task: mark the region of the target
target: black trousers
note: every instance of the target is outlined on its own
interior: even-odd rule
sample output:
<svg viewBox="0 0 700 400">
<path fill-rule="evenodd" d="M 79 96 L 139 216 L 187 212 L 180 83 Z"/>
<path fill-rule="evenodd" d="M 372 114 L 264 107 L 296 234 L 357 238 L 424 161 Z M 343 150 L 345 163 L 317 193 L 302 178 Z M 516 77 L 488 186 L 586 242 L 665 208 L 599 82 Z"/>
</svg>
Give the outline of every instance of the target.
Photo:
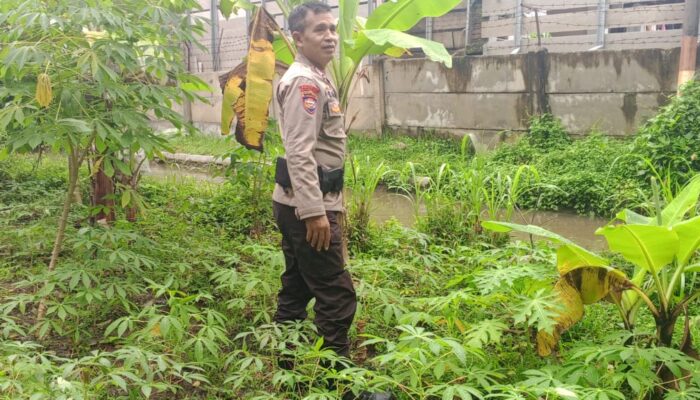
<svg viewBox="0 0 700 400">
<path fill-rule="evenodd" d="M 306 240 L 306 224 L 295 216 L 295 208 L 273 201 L 273 213 L 282 235 L 282 248 L 287 266 L 281 277 L 282 287 L 278 295 L 278 306 L 275 316 L 275 321 L 279 322 L 304 320 L 307 316 L 306 307 L 312 298 L 316 299 L 314 308 L 315 314 L 314 324 L 324 339 L 324 347 L 331 348 L 340 355 L 348 357 L 350 344 L 348 334 L 356 309 L 356 295 L 350 275 L 344 268 L 341 227 L 338 220 L 340 213 L 331 211 L 327 212 L 331 233 L 330 250 L 315 251 Z"/>
</svg>

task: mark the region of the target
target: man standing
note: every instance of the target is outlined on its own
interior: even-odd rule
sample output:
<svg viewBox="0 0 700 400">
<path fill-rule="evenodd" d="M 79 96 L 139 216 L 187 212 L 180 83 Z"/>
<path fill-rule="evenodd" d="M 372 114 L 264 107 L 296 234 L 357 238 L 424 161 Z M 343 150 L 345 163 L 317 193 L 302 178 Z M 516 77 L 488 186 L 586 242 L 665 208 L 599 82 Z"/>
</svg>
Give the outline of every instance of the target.
<svg viewBox="0 0 700 400">
<path fill-rule="evenodd" d="M 287 266 L 281 278 L 282 286 L 278 296 L 278 307 L 275 316 L 275 322 L 304 320 L 307 316 L 306 307 L 311 299 L 315 298 L 315 325 L 324 339 L 324 346 L 349 359 L 350 344 L 348 334 L 356 309 L 356 296 L 351 277 L 344 267 L 342 232 L 339 222 L 343 208 L 342 188 L 346 141 L 344 118 L 337 91 L 324 70 L 335 55 L 338 42 L 335 20 L 328 5 L 318 2 L 309 2 L 295 8 L 290 14 L 288 23 L 297 49 L 297 58 L 279 82 L 276 97 L 280 110 L 279 119 L 287 159 L 277 159 L 273 207 L 273 213 L 282 235 L 282 248 Z M 342 399 L 392 400 L 391 394 L 362 392 L 357 398 L 348 391 Z"/>
<path fill-rule="evenodd" d="M 334 57 L 338 43 L 335 20 L 327 4 L 312 2 L 296 7 L 289 16 L 289 24 L 298 52 L 296 59 L 281 79 L 276 94 L 280 112 L 279 119 L 287 159 L 278 159 L 273 200 L 273 213 L 283 237 L 282 246 L 287 267 L 281 278 L 282 283 L 275 320 L 281 322 L 306 319 L 306 305 L 315 297 L 315 325 L 324 339 L 324 346 L 332 349 L 342 356 L 349 357 L 348 331 L 356 310 L 356 296 L 350 275 L 344 268 L 341 228 L 339 222 L 343 210 L 342 187 L 346 140 L 343 115 L 336 88 L 324 72 L 327 65 Z"/>
</svg>

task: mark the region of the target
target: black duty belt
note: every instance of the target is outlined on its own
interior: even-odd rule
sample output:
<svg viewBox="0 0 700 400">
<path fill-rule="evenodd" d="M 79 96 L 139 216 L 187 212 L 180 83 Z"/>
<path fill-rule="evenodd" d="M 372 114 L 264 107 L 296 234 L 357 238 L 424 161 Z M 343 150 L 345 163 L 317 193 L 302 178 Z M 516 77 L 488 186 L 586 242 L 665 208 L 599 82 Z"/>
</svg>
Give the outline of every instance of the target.
<svg viewBox="0 0 700 400">
<path fill-rule="evenodd" d="M 320 188 L 323 194 L 341 192 L 343 188 L 344 178 L 344 169 L 340 168 L 328 170 L 324 170 L 321 166 L 318 166 L 318 175 Z M 279 156 L 276 160 L 275 178 L 275 182 L 286 189 L 292 189 L 292 184 L 289 173 L 286 159 Z"/>
</svg>

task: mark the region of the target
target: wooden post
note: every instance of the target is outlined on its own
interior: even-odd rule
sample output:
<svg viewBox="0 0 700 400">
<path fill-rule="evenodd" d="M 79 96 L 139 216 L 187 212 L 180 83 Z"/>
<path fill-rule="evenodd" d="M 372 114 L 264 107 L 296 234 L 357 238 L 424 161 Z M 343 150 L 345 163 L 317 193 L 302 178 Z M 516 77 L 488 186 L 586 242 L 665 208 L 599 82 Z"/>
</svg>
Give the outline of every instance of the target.
<svg viewBox="0 0 700 400">
<path fill-rule="evenodd" d="M 698 35 L 698 25 L 700 17 L 699 12 L 698 0 L 686 0 L 685 20 L 683 26 L 683 35 L 681 41 L 681 51 L 679 67 L 678 82 L 678 91 L 682 85 L 690 80 L 694 78 L 697 57 Z"/>
</svg>

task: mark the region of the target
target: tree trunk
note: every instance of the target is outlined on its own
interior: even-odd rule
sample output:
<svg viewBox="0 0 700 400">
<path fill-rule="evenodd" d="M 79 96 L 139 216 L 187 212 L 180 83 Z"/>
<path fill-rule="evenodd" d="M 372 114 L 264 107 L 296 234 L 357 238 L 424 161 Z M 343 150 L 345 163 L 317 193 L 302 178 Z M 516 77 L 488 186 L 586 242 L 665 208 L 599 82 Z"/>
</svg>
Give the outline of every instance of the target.
<svg viewBox="0 0 700 400">
<path fill-rule="evenodd" d="M 69 174 L 68 187 L 61 215 L 59 220 L 57 232 L 50 260 L 47 270 L 50 272 L 54 270 L 57 263 L 58 258 L 61 251 L 66 229 L 71 206 L 73 203 L 75 190 L 77 186 L 79 167 L 79 158 L 75 151 L 71 149 L 69 156 Z M 40 300 L 37 312 L 37 320 L 40 321 L 44 318 L 46 311 L 45 297 Z"/>
<path fill-rule="evenodd" d="M 114 201 L 113 197 L 115 192 L 114 188 L 114 184 L 111 178 L 106 175 L 104 171 L 103 164 L 102 162 L 92 179 L 92 184 L 94 196 L 94 202 L 93 206 L 100 207 L 99 213 L 94 217 L 94 221 L 102 221 L 107 223 L 111 223 L 115 221 Z"/>
<path fill-rule="evenodd" d="M 669 316 L 667 311 L 661 310 L 660 316 L 656 319 L 657 335 L 658 345 L 665 347 L 672 347 L 673 336 L 675 325 L 678 317 L 672 314 Z M 661 380 L 661 385 L 658 386 L 653 395 L 654 400 L 655 399 L 663 400 L 667 391 L 672 389 L 674 390 L 678 388 L 677 379 L 670 369 L 662 363 L 659 363 L 657 371 L 657 375 Z"/>
<path fill-rule="evenodd" d="M 671 316 L 665 315 L 669 313 L 664 312 L 660 317 L 656 319 L 657 333 L 657 337 L 659 346 L 672 347 L 672 343 L 675 324 L 676 324 L 677 318 L 676 316 Z"/>
</svg>

